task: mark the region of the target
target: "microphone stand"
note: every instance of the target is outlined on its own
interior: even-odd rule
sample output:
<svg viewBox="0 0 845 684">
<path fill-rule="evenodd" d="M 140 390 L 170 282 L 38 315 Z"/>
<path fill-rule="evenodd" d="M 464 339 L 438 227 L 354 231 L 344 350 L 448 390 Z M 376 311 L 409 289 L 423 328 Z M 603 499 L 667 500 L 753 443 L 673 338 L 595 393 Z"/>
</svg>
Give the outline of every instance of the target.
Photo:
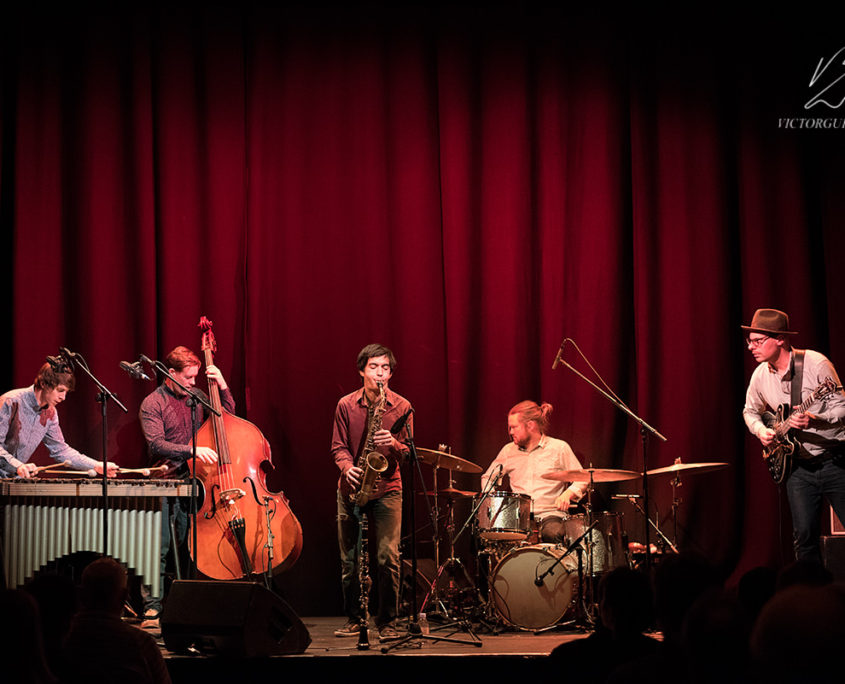
<svg viewBox="0 0 845 684">
<path fill-rule="evenodd" d="M 458 541 L 458 540 L 474 519 L 477 512 L 485 500 L 489 498 L 493 490 L 497 487 L 502 475 L 502 469 L 500 464 L 499 476 L 496 478 L 490 477 L 477 503 L 475 503 L 466 521 L 455 537 L 453 543 Z"/>
<path fill-rule="evenodd" d="M 101 480 L 102 484 L 103 534 L 103 556 L 108 555 L 108 481 L 107 468 L 108 464 L 107 449 L 108 442 L 107 403 L 110 398 L 127 414 L 129 410 L 119 401 L 117 397 L 96 378 L 89 368 L 87 363 L 82 355 L 71 351 L 63 347 L 60 350 L 63 356 L 67 358 L 71 366 L 75 366 L 82 369 L 96 385 L 99 391 L 95 399 L 101 406 L 102 428 L 102 473 Z"/>
<path fill-rule="evenodd" d="M 565 558 L 579 547 L 581 541 L 595 528 L 599 521 L 595 521 L 585 529 L 583 533 L 569 544 L 565 552 L 541 574 L 535 577 L 534 584 L 539 587 L 543 585 L 543 582 L 546 576 L 553 573 L 554 568 L 561 564 L 564 558 Z"/>
<path fill-rule="evenodd" d="M 561 363 L 590 385 L 621 411 L 627 415 L 640 425 L 642 449 L 642 461 L 643 465 L 642 474 L 644 510 L 649 511 L 648 470 L 648 438 L 649 432 L 665 443 L 668 439 L 647 423 L 630 409 L 619 399 L 601 388 L 581 373 L 562 358 L 562 353 L 565 343 L 570 340 L 581 353 L 574 341 L 568 338 L 561 344 L 554 361 L 552 371 Z M 650 569 L 651 565 L 650 542 L 650 535 L 649 526 L 646 522 L 644 527 L 645 533 L 646 563 L 646 569 Z"/>
<path fill-rule="evenodd" d="M 399 640 L 381 648 L 381 653 L 385 654 L 396 648 L 416 640 L 443 641 L 482 647 L 481 640 L 466 640 L 423 634 L 419 625 L 416 585 L 417 571 L 416 527 L 415 512 L 416 474 L 419 470 L 420 482 L 423 481 L 413 437 L 413 424 L 409 421 L 406 426 L 407 436 L 405 443 L 409 448 L 409 460 L 411 464 L 411 494 L 409 508 L 411 535 L 411 568 L 412 576 L 411 609 L 412 613 L 408 625 L 408 635 Z M 437 485 L 435 481 L 435 491 Z M 475 636 L 471 631 L 471 636 Z"/>
<path fill-rule="evenodd" d="M 191 459 L 192 465 L 191 488 L 191 519 L 193 527 L 192 542 L 192 557 L 191 574 L 193 580 L 196 576 L 197 550 L 197 502 L 198 496 L 196 470 L 196 437 L 198 429 L 197 410 L 197 403 L 201 404 L 212 413 L 220 417 L 221 413 L 214 408 L 199 392 L 182 384 L 171 375 L 168 368 L 158 360 L 153 360 L 142 354 L 138 357 L 153 368 L 166 379 L 168 379 L 181 389 L 188 396 L 186 401 L 191 411 L 191 429 L 192 433 L 191 448 L 192 452 Z M 174 556 L 178 556 L 175 537 L 173 541 Z"/>
</svg>

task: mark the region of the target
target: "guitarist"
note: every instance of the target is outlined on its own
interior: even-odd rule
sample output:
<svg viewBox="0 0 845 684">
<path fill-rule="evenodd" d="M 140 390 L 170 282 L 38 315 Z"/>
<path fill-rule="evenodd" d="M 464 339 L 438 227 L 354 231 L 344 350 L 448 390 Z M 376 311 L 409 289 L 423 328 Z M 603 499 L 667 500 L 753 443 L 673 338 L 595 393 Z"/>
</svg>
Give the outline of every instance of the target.
<svg viewBox="0 0 845 684">
<path fill-rule="evenodd" d="M 787 475 L 785 486 L 793 521 L 793 541 L 796 558 L 821 562 L 819 543 L 822 497 L 827 498 L 840 520 L 845 520 L 845 397 L 841 390 L 828 393 L 802 412 L 789 412 L 797 407 L 819 386 L 831 378 L 837 387 L 841 383 L 832 364 L 822 353 L 804 349 L 802 365 L 800 350 L 792 349 L 791 338 L 797 332 L 789 330 L 789 319 L 786 313 L 773 309 L 757 309 L 749 326 L 741 326 L 747 333 L 747 345 L 758 364 L 751 377 L 747 391 L 743 415 L 748 428 L 766 448 L 777 447 L 776 432 L 763 414 L 785 404 L 788 408 L 783 416 L 790 429 L 789 435 L 795 444 L 791 470 Z M 797 401 L 793 401 L 792 383 L 795 376 L 800 377 L 800 391 Z"/>
</svg>

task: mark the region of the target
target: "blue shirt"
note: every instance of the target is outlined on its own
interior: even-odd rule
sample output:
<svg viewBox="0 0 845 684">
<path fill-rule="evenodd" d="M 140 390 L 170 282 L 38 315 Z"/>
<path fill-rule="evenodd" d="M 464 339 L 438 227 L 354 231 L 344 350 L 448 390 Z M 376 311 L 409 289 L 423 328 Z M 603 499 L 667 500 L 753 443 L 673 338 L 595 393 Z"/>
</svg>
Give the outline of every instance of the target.
<svg viewBox="0 0 845 684">
<path fill-rule="evenodd" d="M 14 389 L 0 396 L 0 477 L 13 477 L 20 466 L 28 462 L 36 448 L 43 442 L 52 458 L 58 462 L 69 461 L 73 469 L 88 470 L 94 468 L 98 462 L 74 449 L 65 442 L 59 423 L 58 415 L 54 406 L 43 410 L 36 399 L 34 385 L 26 388 Z"/>
</svg>

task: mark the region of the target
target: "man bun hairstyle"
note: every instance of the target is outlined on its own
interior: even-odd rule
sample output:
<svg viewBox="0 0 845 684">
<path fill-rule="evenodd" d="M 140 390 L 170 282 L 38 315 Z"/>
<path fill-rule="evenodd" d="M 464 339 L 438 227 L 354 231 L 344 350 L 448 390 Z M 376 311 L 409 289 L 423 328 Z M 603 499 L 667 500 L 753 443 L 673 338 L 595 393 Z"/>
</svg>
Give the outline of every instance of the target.
<svg viewBox="0 0 845 684">
<path fill-rule="evenodd" d="M 541 432 L 545 433 L 549 424 L 549 417 L 553 410 L 553 406 L 546 402 L 539 405 L 535 401 L 526 400 L 517 404 L 509 411 L 509 415 L 516 414 L 519 416 L 520 422 L 524 423 L 534 420 Z"/>
</svg>

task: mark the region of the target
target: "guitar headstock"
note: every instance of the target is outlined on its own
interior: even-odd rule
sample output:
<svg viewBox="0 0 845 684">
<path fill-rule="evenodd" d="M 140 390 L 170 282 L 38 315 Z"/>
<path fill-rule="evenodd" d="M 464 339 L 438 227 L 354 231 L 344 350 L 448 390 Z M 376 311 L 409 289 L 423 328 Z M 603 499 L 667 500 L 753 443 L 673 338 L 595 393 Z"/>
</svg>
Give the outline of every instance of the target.
<svg viewBox="0 0 845 684">
<path fill-rule="evenodd" d="M 212 330 L 213 322 L 205 316 L 202 316 L 198 324 L 198 326 L 202 331 L 201 351 L 207 351 L 216 352 L 217 347 L 215 338 Z"/>
<path fill-rule="evenodd" d="M 817 396 L 820 399 L 841 389 L 841 387 L 837 386 L 832 378 L 829 377 L 823 381 L 816 390 Z"/>
</svg>

